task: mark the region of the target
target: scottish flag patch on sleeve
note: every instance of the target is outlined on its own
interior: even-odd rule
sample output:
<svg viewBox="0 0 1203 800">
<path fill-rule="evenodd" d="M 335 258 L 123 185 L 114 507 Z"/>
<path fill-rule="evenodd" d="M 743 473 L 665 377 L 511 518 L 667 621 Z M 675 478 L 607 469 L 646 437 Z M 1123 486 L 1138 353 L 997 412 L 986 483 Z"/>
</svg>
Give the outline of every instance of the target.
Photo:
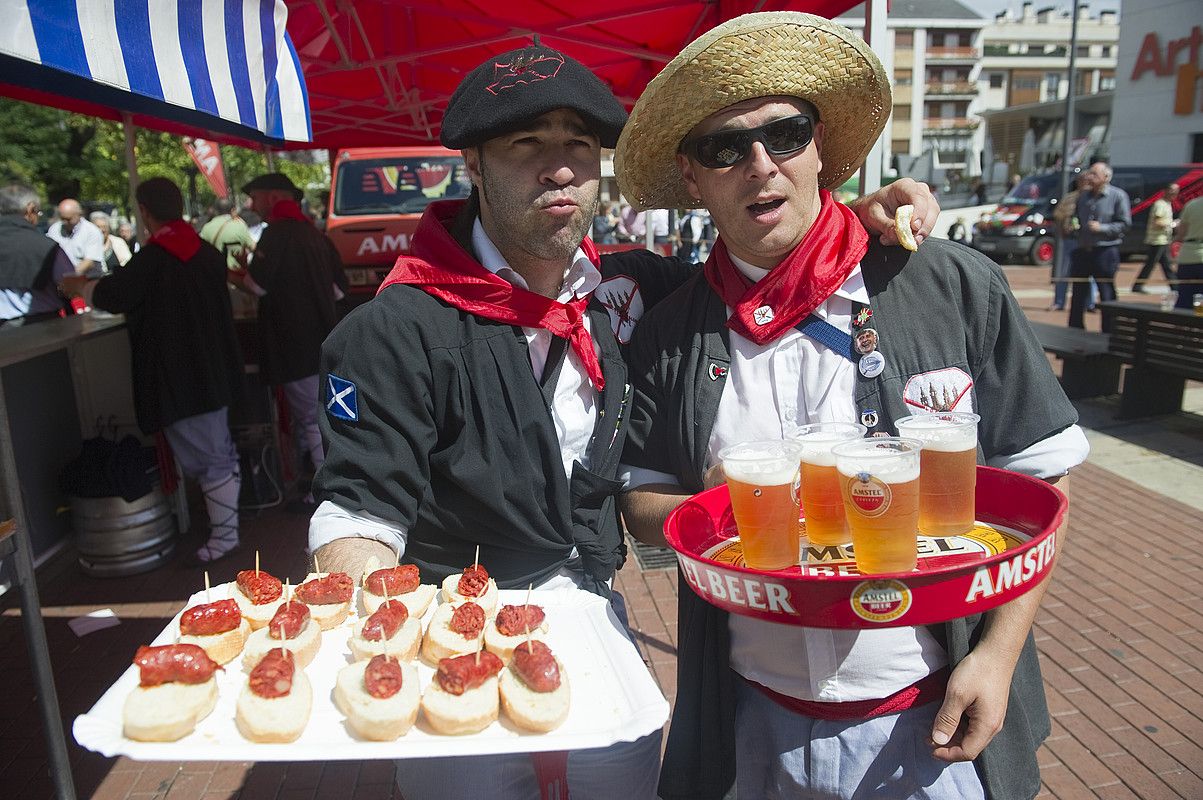
<svg viewBox="0 0 1203 800">
<path fill-rule="evenodd" d="M 327 374 L 327 389 L 326 408 L 331 417 L 342 420 L 354 422 L 358 421 L 357 389 L 354 383 L 331 374 Z"/>
</svg>

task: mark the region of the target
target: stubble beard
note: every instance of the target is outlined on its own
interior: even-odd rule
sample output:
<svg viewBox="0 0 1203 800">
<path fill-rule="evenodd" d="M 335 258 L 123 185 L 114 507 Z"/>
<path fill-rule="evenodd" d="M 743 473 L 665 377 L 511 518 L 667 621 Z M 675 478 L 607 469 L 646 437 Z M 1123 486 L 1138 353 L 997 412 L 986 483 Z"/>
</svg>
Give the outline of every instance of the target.
<svg viewBox="0 0 1203 800">
<path fill-rule="evenodd" d="M 539 198 L 520 197 L 503 182 L 496 179 L 487 167 L 482 153 L 480 158 L 481 194 L 493 213 L 496 230 L 491 233 L 494 243 L 503 253 L 520 251 L 539 261 L 549 262 L 560 261 L 567 263 L 576 252 L 591 227 L 599 202 L 599 193 L 595 191 L 589 199 L 577 195 L 584 190 L 576 188 L 569 190 L 578 204 L 578 213 L 561 222 L 554 220 L 538 220 L 542 213 L 535 208 Z"/>
</svg>

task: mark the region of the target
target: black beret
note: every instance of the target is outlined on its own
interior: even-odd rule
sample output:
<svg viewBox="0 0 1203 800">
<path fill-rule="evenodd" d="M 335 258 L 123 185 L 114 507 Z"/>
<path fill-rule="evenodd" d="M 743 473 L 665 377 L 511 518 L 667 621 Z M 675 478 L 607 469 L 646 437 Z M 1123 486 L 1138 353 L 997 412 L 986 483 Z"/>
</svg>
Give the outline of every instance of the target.
<svg viewBox="0 0 1203 800">
<path fill-rule="evenodd" d="M 243 192 L 249 194 L 255 191 L 270 191 L 277 190 L 291 192 L 296 200 L 300 200 L 303 195 L 302 191 L 294 185 L 288 177 L 281 173 L 275 172 L 258 176 L 243 187 Z"/>
<path fill-rule="evenodd" d="M 471 72 L 459 85 L 450 100 L 442 122 L 440 141 L 446 148 L 459 149 L 477 146 L 490 139 L 519 129 L 525 124 L 548 112 L 562 108 L 576 111 L 605 148 L 614 148 L 628 115 L 606 84 L 579 62 L 557 51 L 542 45 L 532 45 L 490 58 Z"/>
</svg>

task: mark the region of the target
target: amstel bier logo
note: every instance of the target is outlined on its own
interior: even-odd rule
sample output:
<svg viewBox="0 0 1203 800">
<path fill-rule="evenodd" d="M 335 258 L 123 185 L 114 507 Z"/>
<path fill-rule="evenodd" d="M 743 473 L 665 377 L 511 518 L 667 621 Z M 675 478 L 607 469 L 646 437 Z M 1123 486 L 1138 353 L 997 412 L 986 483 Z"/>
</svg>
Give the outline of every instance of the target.
<svg viewBox="0 0 1203 800">
<path fill-rule="evenodd" d="M 891 499 L 891 491 L 888 484 L 866 472 L 862 472 L 849 479 L 848 484 L 850 499 L 863 516 L 871 518 L 882 515 L 888 510 Z"/>
<path fill-rule="evenodd" d="M 912 596 L 908 587 L 902 582 L 895 580 L 868 580 L 857 585 L 852 594 L 850 600 L 852 609 L 857 616 L 869 622 L 884 623 L 899 619 L 908 611 L 912 603 Z"/>
</svg>

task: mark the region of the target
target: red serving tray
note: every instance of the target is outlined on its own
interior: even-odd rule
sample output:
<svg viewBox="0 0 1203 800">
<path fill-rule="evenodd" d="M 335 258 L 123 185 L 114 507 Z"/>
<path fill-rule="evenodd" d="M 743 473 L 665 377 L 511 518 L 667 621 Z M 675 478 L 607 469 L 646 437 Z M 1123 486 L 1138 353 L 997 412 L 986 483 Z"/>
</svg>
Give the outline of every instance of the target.
<svg viewBox="0 0 1203 800">
<path fill-rule="evenodd" d="M 676 553 L 687 584 L 704 600 L 727 611 L 774 622 L 811 627 L 857 629 L 934 624 L 987 611 L 1015 599 L 1041 583 L 1050 573 L 1057 553 L 1057 535 L 1068 505 L 1065 495 L 1043 480 L 979 465 L 976 489 L 976 528 L 970 533 L 955 537 L 919 537 L 919 564 L 914 572 L 862 575 L 856 568 L 851 546 L 806 547 L 807 564 L 774 571 L 755 570 L 744 564 L 726 485 L 697 494 L 672 512 L 665 523 L 666 538 Z"/>
</svg>

